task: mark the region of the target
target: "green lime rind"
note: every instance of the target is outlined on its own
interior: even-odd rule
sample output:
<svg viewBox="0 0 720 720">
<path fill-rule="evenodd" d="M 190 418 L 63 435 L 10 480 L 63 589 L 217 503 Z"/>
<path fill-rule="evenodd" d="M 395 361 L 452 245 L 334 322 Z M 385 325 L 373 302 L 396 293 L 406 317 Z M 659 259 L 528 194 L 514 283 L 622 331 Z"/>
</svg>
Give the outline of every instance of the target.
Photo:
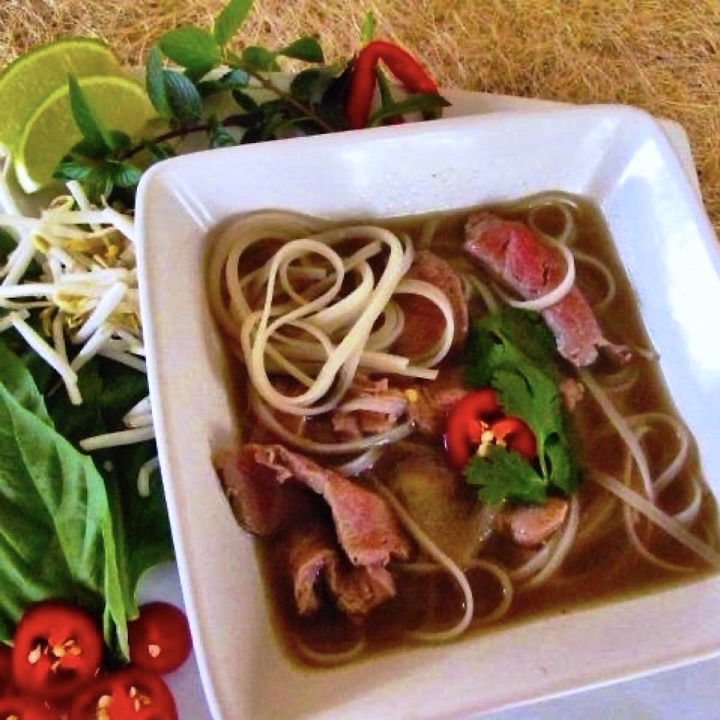
<svg viewBox="0 0 720 720">
<path fill-rule="evenodd" d="M 126 73 L 112 52 L 101 40 L 92 38 L 67 37 L 33 48 L 6 66 L 0 73 L 0 147 L 13 154 L 24 127 L 39 105 L 53 92 L 67 83 L 70 73 L 77 78 L 100 75 L 122 76 Z"/>
<path fill-rule="evenodd" d="M 16 176 L 21 188 L 29 194 L 53 182 L 53 174 L 64 156 L 82 137 L 73 117 L 69 95 L 69 86 L 65 84 L 54 91 L 38 106 L 28 121 L 18 141 L 13 158 Z M 142 85 L 129 77 L 102 76 L 81 78 L 78 82 L 95 117 L 108 129 L 121 131 L 131 137 L 139 136 L 149 121 L 156 117 L 156 113 Z"/>
</svg>

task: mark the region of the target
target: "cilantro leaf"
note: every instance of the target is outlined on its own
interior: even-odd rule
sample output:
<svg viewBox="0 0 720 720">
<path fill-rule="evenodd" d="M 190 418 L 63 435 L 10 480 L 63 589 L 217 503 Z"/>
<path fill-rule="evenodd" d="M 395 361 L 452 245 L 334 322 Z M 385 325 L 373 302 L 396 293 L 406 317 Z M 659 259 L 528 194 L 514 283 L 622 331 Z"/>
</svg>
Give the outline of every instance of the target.
<svg viewBox="0 0 720 720">
<path fill-rule="evenodd" d="M 542 502 L 550 487 L 572 494 L 581 480 L 572 429 L 563 406 L 559 385 L 561 379 L 554 340 L 548 328 L 536 314 L 511 308 L 504 308 L 485 317 L 472 328 L 465 365 L 465 379 L 468 387 L 493 387 L 506 414 L 524 419 L 536 437 L 538 455 L 537 468 L 517 457 L 500 459 L 495 449 L 487 462 L 481 458 L 473 461 L 467 481 L 482 488 L 481 498 L 506 499 L 525 502 Z M 505 455 L 514 456 L 518 454 L 510 452 Z M 506 478 L 512 473 L 513 480 Z"/>
<path fill-rule="evenodd" d="M 546 484 L 529 463 L 518 453 L 496 445 L 488 446 L 487 456 L 481 458 L 476 455 L 472 458 L 465 471 L 466 482 L 477 487 L 480 499 L 487 504 L 496 505 L 505 500 L 522 503 L 541 504 L 546 498 Z"/>
</svg>

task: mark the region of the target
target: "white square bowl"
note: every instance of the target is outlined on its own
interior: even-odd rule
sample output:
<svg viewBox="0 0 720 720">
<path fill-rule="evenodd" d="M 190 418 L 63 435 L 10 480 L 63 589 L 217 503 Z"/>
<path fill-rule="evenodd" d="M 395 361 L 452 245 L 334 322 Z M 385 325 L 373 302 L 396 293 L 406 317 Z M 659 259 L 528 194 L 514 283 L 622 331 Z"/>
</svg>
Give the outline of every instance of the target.
<svg viewBox="0 0 720 720">
<path fill-rule="evenodd" d="M 275 639 L 250 537 L 238 527 L 211 465 L 212 451 L 235 435 L 225 357 L 206 302 L 203 272 L 208 230 L 234 213 L 278 207 L 333 218 L 377 218 L 465 208 L 553 189 L 584 195 L 600 207 L 627 272 L 673 399 L 699 444 L 702 466 L 715 495 L 720 494 L 720 446 L 715 437 L 720 420 L 720 337 L 715 316 L 720 305 L 720 252 L 701 203 L 661 127 L 647 114 L 615 105 L 494 114 L 204 152 L 166 161 L 149 170 L 140 186 L 138 209 L 140 283 L 155 426 L 181 581 L 193 631 L 200 671 L 212 713 L 218 720 L 322 718 L 444 718 L 468 716 L 692 661 L 720 653 L 720 576 L 663 591 L 476 634 L 455 644 L 408 649 L 337 669 L 307 672 L 289 662 Z"/>
</svg>

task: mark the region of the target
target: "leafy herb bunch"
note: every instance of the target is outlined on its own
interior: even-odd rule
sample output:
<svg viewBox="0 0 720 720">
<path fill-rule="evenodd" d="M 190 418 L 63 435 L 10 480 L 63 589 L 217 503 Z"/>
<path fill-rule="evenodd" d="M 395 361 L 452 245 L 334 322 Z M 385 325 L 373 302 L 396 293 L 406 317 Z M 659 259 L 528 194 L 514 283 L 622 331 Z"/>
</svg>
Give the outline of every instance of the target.
<svg viewBox="0 0 720 720">
<path fill-rule="evenodd" d="M 135 190 L 146 166 L 178 154 L 183 139 L 205 137 L 209 149 L 279 139 L 299 134 L 308 135 L 348 130 L 348 122 L 344 112 L 353 66 L 353 58 L 328 64 L 317 38 L 304 36 L 276 50 L 250 44 L 237 52 L 229 46 L 249 14 L 254 0 L 231 0 L 218 14 L 210 30 L 189 25 L 168 31 L 162 35 L 146 56 L 146 91 L 164 127 L 158 134 L 134 140 L 123 133 L 105 128 L 92 111 L 78 83 L 70 77 L 70 98 L 74 119 L 84 137 L 63 160 L 55 173 L 58 179 L 79 181 L 91 199 L 119 200 L 132 207 Z M 380 106 L 367 122 L 372 126 L 409 112 L 432 113 L 448 103 L 440 96 L 412 93 L 396 100 L 384 73 L 377 69 Z M 283 57 L 312 65 L 288 79 L 279 62 Z M 370 42 L 375 34 L 374 17 L 368 12 L 362 25 L 361 42 Z"/>
</svg>

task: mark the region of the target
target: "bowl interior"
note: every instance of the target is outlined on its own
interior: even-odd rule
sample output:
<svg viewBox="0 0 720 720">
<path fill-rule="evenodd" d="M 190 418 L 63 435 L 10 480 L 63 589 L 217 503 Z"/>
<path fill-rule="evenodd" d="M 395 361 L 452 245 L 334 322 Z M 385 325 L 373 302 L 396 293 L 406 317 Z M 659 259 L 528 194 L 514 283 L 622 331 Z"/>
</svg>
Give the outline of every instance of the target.
<svg viewBox="0 0 720 720">
<path fill-rule="evenodd" d="M 712 578 L 623 602 L 615 602 L 481 634 L 455 644 L 406 650 L 338 669 L 307 672 L 289 662 L 274 637 L 251 539 L 237 526 L 211 466 L 212 451 L 232 441 L 235 431 L 231 409 L 239 400 L 205 300 L 203 267 L 209 231 L 228 216 L 253 209 L 280 208 L 340 219 L 369 219 L 456 209 L 512 199 L 551 189 L 584 195 L 599 205 L 636 293 L 646 328 L 661 358 L 661 368 L 678 409 L 697 439 L 705 473 L 716 495 L 720 478 L 720 449 L 712 438 L 720 404 L 720 339 L 711 310 L 720 306 L 720 261 L 715 237 L 701 204 L 661 128 L 647 114 L 625 108 L 609 106 L 495 114 L 198 153 L 163 162 L 146 174 L 139 193 L 139 259 L 143 311 L 157 439 L 183 588 L 194 634 L 200 669 L 212 712 L 219 718 L 316 718 L 447 717 L 503 707 L 677 664 L 716 653 L 720 647 L 720 579 Z M 666 619 L 683 617 L 682 636 Z"/>
</svg>

